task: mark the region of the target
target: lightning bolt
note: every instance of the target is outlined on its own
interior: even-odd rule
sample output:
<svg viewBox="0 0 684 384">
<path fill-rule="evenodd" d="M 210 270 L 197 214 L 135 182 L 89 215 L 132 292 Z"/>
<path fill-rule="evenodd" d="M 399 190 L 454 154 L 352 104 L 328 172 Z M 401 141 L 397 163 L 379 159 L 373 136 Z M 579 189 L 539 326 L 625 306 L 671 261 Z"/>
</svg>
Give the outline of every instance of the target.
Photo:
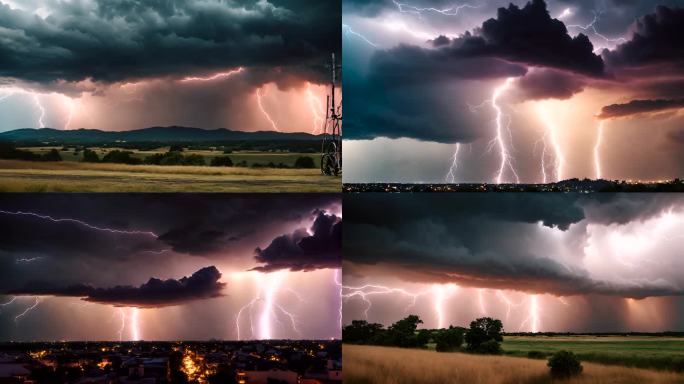
<svg viewBox="0 0 684 384">
<path fill-rule="evenodd" d="M 603 134 L 604 128 L 604 120 L 600 120 L 598 127 L 597 138 L 593 149 L 594 155 L 594 161 L 596 177 L 597 180 L 601 180 L 602 174 L 600 156 L 600 149 L 602 141 Z"/>
<path fill-rule="evenodd" d="M 19 258 L 14 261 L 17 263 L 27 263 L 39 260 L 43 258 L 44 257 L 37 256 L 39 257 L 25 258 Z"/>
<path fill-rule="evenodd" d="M 505 169 L 509 168 L 515 178 L 516 183 L 520 183 L 519 177 L 512 163 L 511 156 L 505 142 L 503 135 L 503 130 L 506 129 L 510 136 L 510 130 L 509 128 L 510 120 L 504 129 L 502 119 L 503 115 L 501 107 L 496 103 L 503 92 L 509 88 L 514 78 L 507 78 L 503 84 L 495 89 L 491 101 L 492 106 L 496 113 L 496 138 L 492 141 L 498 144 L 501 160 L 498 172 L 496 178 L 496 183 L 501 184 L 503 180 Z"/>
<path fill-rule="evenodd" d="M 359 38 L 360 39 L 369 45 L 375 48 L 379 46 L 368 39 L 363 35 L 353 30 L 350 26 L 346 24 L 342 24 L 342 31 L 345 36 L 352 35 Z"/>
<path fill-rule="evenodd" d="M 396 6 L 400 13 L 413 13 L 421 16 L 423 12 L 432 12 L 437 13 L 448 16 L 453 16 L 457 15 L 463 9 L 468 8 L 475 9 L 480 7 L 470 4 L 466 3 L 442 9 L 431 7 L 418 7 L 399 2 L 395 0 L 392 0 Z"/>
<path fill-rule="evenodd" d="M 547 112 L 540 103 L 537 107 L 540 117 L 546 128 L 545 134 L 542 140 L 544 147 L 542 155 L 542 163 L 541 165 L 543 177 L 543 183 L 547 182 L 545 158 L 546 154 L 546 137 L 549 137 L 555 153 L 555 165 L 556 181 L 562 180 L 563 170 L 565 160 L 559 143 L 556 134 L 556 127 L 549 117 Z"/>
<path fill-rule="evenodd" d="M 600 17 L 600 15 L 604 12 L 600 11 L 601 12 L 592 11 L 594 17 L 590 23 L 586 25 L 570 24 L 566 25 L 566 27 L 571 28 L 569 27 L 581 29 L 585 31 L 591 31 L 595 35 L 603 39 L 607 42 L 614 43 L 619 42 L 623 43 L 627 41 L 624 37 L 614 38 L 609 38 L 602 34 L 598 32 L 596 28 L 596 24 Z"/>
<path fill-rule="evenodd" d="M 10 211 L 0 210 L 0 214 L 3 214 L 19 216 L 29 216 L 58 223 L 65 222 L 74 223 L 93 230 L 106 232 L 119 234 L 134 235 L 144 235 L 159 238 L 154 232 L 149 231 L 127 230 L 122 230 L 104 227 L 99 227 L 88 223 L 84 221 L 72 218 L 53 218 L 53 217 L 32 212 L 16 211 Z"/>
<path fill-rule="evenodd" d="M 196 81 L 210 81 L 219 79 L 234 76 L 232 75 L 238 74 L 244 71 L 244 67 L 239 67 L 236 69 L 234 69 L 227 72 L 220 72 L 210 76 L 206 77 L 185 77 L 179 81 L 185 82 Z"/>
<path fill-rule="evenodd" d="M 449 183 L 454 183 L 455 181 L 455 172 L 458 167 L 458 156 L 460 149 L 460 143 L 456 143 L 455 149 L 454 153 L 452 157 L 452 163 L 450 168 L 448 172 L 445 177 L 445 181 Z"/>
<path fill-rule="evenodd" d="M 525 320 L 521 323 L 520 328 L 521 330 L 526 324 L 530 323 L 530 331 L 535 333 L 538 332 L 540 327 L 539 322 L 539 308 L 538 299 L 537 295 L 531 295 L 529 302 L 529 314 Z"/>
<path fill-rule="evenodd" d="M 68 113 L 66 121 L 64 126 L 64 130 L 68 130 L 70 127 L 74 112 L 74 100 L 70 98 L 65 96 L 68 110 Z"/>
<path fill-rule="evenodd" d="M 119 341 L 121 342 L 123 338 L 123 334 L 125 327 L 126 322 L 125 319 L 126 317 L 123 308 L 118 308 L 119 312 L 121 321 L 121 324 L 118 333 Z"/>
<path fill-rule="evenodd" d="M 139 325 L 139 308 L 131 308 L 131 315 L 130 313 L 131 321 L 131 340 L 136 341 L 142 340 L 141 339 L 141 335 Z"/>
<path fill-rule="evenodd" d="M 425 290 L 416 292 L 412 292 L 402 288 L 396 288 L 375 284 L 367 284 L 362 286 L 346 286 L 342 285 L 342 289 L 347 291 L 345 293 L 341 292 L 342 300 L 346 301 L 356 297 L 363 301 L 366 305 L 364 312 L 365 319 L 368 319 L 368 314 L 372 307 L 371 297 L 375 296 L 397 294 L 410 298 L 412 302 L 404 308 L 404 312 L 408 312 L 408 310 L 416 305 L 419 298 L 431 294 L 433 298 L 433 308 L 437 319 L 438 327 L 443 328 L 445 324 L 445 303 L 449 296 L 457 290 L 458 286 L 451 284 L 436 284 Z"/>
<path fill-rule="evenodd" d="M 262 113 L 275 131 L 279 131 L 278 127 L 274 121 L 265 109 L 263 105 L 262 100 L 261 88 L 257 88 L 256 93 L 258 106 Z"/>
<path fill-rule="evenodd" d="M 313 117 L 313 126 L 312 133 L 314 134 L 318 133 L 322 131 L 322 126 L 325 122 L 325 118 L 321 111 L 326 110 L 320 99 L 313 94 L 311 87 L 311 83 L 307 82 L 307 87 L 306 92 L 308 101 Z"/>
<path fill-rule="evenodd" d="M 16 322 L 21 318 L 28 314 L 31 311 L 37 307 L 40 301 L 40 299 L 39 297 L 35 297 L 35 303 L 27 308 L 21 313 L 19 315 L 15 316 L 14 321 Z"/>
<path fill-rule="evenodd" d="M 570 8 L 565 8 L 560 15 L 555 18 L 559 20 L 560 20 L 564 18 L 568 17 L 572 15 L 572 12 Z"/>
<path fill-rule="evenodd" d="M 46 112 L 44 107 L 42 105 L 38 97 L 38 94 L 34 93 L 33 94 L 34 103 L 39 110 L 40 111 L 40 115 L 38 119 L 38 124 L 39 128 L 45 128 L 45 125 L 43 120 Z"/>
<path fill-rule="evenodd" d="M 241 329 L 241 321 L 245 312 L 247 313 L 250 324 L 251 336 L 263 340 L 272 339 L 274 334 L 273 324 L 277 323 L 282 326 L 281 316 L 287 319 L 292 330 L 301 335 L 301 333 L 297 326 L 297 317 L 277 302 L 277 298 L 284 274 L 281 272 L 276 272 L 265 274 L 253 272 L 253 276 L 258 290 L 257 295 L 253 298 L 238 311 L 235 322 L 236 326 L 238 340 L 242 340 Z M 255 323 L 253 317 L 253 312 L 260 309 L 257 323 L 257 332 L 255 332 Z M 256 307 L 261 303 L 261 308 Z"/>
<path fill-rule="evenodd" d="M 16 302 L 17 297 L 15 296 L 7 302 L 3 303 L 0 303 L 0 306 L 2 307 L 12 304 L 15 300 Z"/>
</svg>

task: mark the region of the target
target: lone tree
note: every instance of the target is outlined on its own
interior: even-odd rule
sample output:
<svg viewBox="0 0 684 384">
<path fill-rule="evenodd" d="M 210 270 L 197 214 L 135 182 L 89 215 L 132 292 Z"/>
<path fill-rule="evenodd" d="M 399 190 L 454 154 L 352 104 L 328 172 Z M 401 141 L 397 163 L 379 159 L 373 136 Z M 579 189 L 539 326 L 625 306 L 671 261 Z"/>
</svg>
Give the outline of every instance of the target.
<svg viewBox="0 0 684 384">
<path fill-rule="evenodd" d="M 468 345 L 467 349 L 472 352 L 492 354 L 497 354 L 501 352 L 499 343 L 503 341 L 502 333 L 503 325 L 500 320 L 487 317 L 483 317 L 475 320 L 470 323 L 470 327 L 465 334 L 465 340 Z"/>
<path fill-rule="evenodd" d="M 394 323 L 388 328 L 387 337 L 387 345 L 409 348 L 410 347 L 420 347 L 426 343 L 420 344 L 422 340 L 426 342 L 423 337 L 419 337 L 416 333 L 418 324 L 422 324 L 423 322 L 417 315 L 410 315 L 405 318 Z"/>
<path fill-rule="evenodd" d="M 581 374 L 583 368 L 580 362 L 572 352 L 562 350 L 553 354 L 549 359 L 547 364 L 550 368 L 550 373 L 553 378 L 567 378 Z"/>
<path fill-rule="evenodd" d="M 441 329 L 436 331 L 433 335 L 433 339 L 436 344 L 436 351 L 441 352 L 449 352 L 459 350 L 464 340 L 464 335 L 465 329 L 461 327 L 457 327 L 449 326 L 449 329 Z"/>
</svg>

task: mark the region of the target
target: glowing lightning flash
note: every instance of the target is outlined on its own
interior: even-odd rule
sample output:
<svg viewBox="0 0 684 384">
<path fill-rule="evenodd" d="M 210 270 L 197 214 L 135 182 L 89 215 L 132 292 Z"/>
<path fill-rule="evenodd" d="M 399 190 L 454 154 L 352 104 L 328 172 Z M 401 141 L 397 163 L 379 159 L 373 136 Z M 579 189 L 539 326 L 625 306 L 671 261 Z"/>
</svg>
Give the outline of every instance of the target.
<svg viewBox="0 0 684 384">
<path fill-rule="evenodd" d="M 139 309 L 137 308 L 132 308 L 131 313 L 131 338 L 133 341 L 137 341 L 141 340 L 141 335 L 139 325 Z"/>
<path fill-rule="evenodd" d="M 37 307 L 40 301 L 40 299 L 39 297 L 35 297 L 35 303 L 27 308 L 21 313 L 19 315 L 15 316 L 14 321 L 16 322 L 21 318 L 28 314 L 31 311 Z"/>
<path fill-rule="evenodd" d="M 99 227 L 77 219 L 69 218 L 53 218 L 53 217 L 32 212 L 18 211 L 10 211 L 0 210 L 0 214 L 30 216 L 45 220 L 48 220 L 56 223 L 65 222 L 69 222 L 83 226 L 93 230 L 119 234 L 134 235 L 145 235 L 157 238 L 158 236 L 154 232 L 148 231 L 126 230 L 121 230 L 104 227 Z"/>
<path fill-rule="evenodd" d="M 263 105 L 262 100 L 261 88 L 257 88 L 256 93 L 258 106 L 262 113 L 271 125 L 275 131 L 279 131 L 278 127 L 274 121 L 265 109 Z"/>
<path fill-rule="evenodd" d="M 350 26 L 346 24 L 342 24 L 343 33 L 346 35 L 352 35 L 357 37 L 366 43 L 375 48 L 377 48 L 377 44 L 374 43 L 361 34 L 353 30 Z"/>
<path fill-rule="evenodd" d="M 452 163 L 450 168 L 448 172 L 445 177 L 445 181 L 449 183 L 454 183 L 455 181 L 455 173 L 454 173 L 458 167 L 458 156 L 460 149 L 460 143 L 456 143 L 456 145 L 454 153 L 452 157 Z"/>
<path fill-rule="evenodd" d="M 565 162 L 563 154 L 556 135 L 556 126 L 551 120 L 546 110 L 545 110 L 540 103 L 538 106 L 538 111 L 542 121 L 546 127 L 546 132 L 542 140 L 544 146 L 544 150 L 542 154 L 542 162 L 541 166 L 543 178 L 543 183 L 547 182 L 545 158 L 546 152 L 546 136 L 550 138 L 552 147 L 554 148 L 555 156 L 555 165 L 556 181 L 561 181 L 563 176 L 562 175 L 564 163 Z"/>
<path fill-rule="evenodd" d="M 602 175 L 601 167 L 600 154 L 600 149 L 603 135 L 604 127 L 604 120 L 600 120 L 598 128 L 597 137 L 594 148 L 593 153 L 594 151 L 594 160 L 596 176 L 597 180 L 601 179 Z"/>
<path fill-rule="evenodd" d="M 423 7 L 423 8 L 401 3 L 395 0 L 392 0 L 396 6 L 400 13 L 412 13 L 416 14 L 420 16 L 424 12 L 432 12 L 441 14 L 447 16 L 453 16 L 457 15 L 462 9 L 467 8 L 475 9 L 479 7 L 474 5 L 468 4 L 463 4 L 442 9 L 431 7 Z"/>
<path fill-rule="evenodd" d="M 318 133 L 322 131 L 322 126 L 325 122 L 325 117 L 320 112 L 325 109 L 320 99 L 313 94 L 311 87 L 311 83 L 307 82 L 307 87 L 306 92 L 309 105 L 312 112 L 313 118 L 313 125 L 312 134 Z"/>
<path fill-rule="evenodd" d="M 45 128 L 45 124 L 43 120 L 46 112 L 38 97 L 38 94 L 34 93 L 33 94 L 33 98 L 36 106 L 39 110 L 40 111 L 40 115 L 38 120 L 38 124 L 39 128 Z"/>
<path fill-rule="evenodd" d="M 509 88 L 514 78 L 507 78 L 503 84 L 495 89 L 491 101 L 492 106 L 496 112 L 496 138 L 494 139 L 498 144 L 501 160 L 499 169 L 497 174 L 496 181 L 497 184 L 502 184 L 504 173 L 506 168 L 510 169 L 516 179 L 516 183 L 520 183 L 518 175 L 512 163 L 512 159 L 503 137 L 503 120 L 502 122 L 503 114 L 501 108 L 497 103 L 498 100 L 502 93 Z"/>
<path fill-rule="evenodd" d="M 206 77 L 186 77 L 180 80 L 183 82 L 196 81 L 210 81 L 233 76 L 233 75 L 238 74 L 244 71 L 244 67 L 238 67 L 237 69 L 231 70 L 227 72 L 220 72 L 210 76 Z"/>
<path fill-rule="evenodd" d="M 585 31 L 590 31 L 607 42 L 612 43 L 623 43 L 627 41 L 624 37 L 614 38 L 610 38 L 598 32 L 596 28 L 596 24 L 598 21 L 602 12 L 593 12 L 594 16 L 592 20 L 589 24 L 585 25 L 569 24 L 565 26 L 568 28 L 576 28 L 581 29 Z"/>
</svg>

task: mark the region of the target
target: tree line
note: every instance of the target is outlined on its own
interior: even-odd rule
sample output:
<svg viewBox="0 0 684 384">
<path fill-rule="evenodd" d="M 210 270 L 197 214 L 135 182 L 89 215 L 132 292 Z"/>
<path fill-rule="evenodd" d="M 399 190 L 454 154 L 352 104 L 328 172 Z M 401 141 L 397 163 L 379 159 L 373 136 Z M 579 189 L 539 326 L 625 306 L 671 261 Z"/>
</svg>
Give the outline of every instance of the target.
<svg viewBox="0 0 684 384">
<path fill-rule="evenodd" d="M 349 325 L 343 327 L 342 334 L 344 343 L 389 346 L 407 348 L 426 348 L 429 343 L 435 344 L 435 349 L 439 352 L 465 351 L 474 353 L 491 354 L 498 354 L 502 352 L 501 348 L 503 325 L 500 320 L 487 317 L 478 318 L 471 322 L 469 328 L 449 326 L 449 328 L 437 329 L 424 329 L 418 330 L 418 325 L 424 323 L 417 315 L 410 315 L 386 328 L 382 325 L 377 323 L 369 323 L 364 320 L 355 320 Z M 461 348 L 465 341 L 466 347 Z"/>
</svg>

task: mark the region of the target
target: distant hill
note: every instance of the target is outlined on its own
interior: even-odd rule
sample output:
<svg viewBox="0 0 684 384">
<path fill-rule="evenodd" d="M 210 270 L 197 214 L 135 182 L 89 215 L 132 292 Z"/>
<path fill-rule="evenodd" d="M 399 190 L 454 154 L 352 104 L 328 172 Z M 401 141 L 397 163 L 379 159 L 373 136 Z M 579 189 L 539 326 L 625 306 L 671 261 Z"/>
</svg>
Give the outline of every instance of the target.
<svg viewBox="0 0 684 384">
<path fill-rule="evenodd" d="M 171 126 L 169 127 L 152 127 L 128 131 L 105 131 L 94 129 L 61 130 L 49 128 L 34 129 L 30 128 L 18 129 L 0 133 L 0 141 L 27 142 L 91 143 L 114 142 L 206 142 L 229 141 L 277 141 L 281 140 L 294 141 L 305 141 L 321 139 L 321 135 L 314 135 L 306 133 L 290 133 L 270 131 L 258 131 L 254 132 L 236 131 L 223 128 L 210 130 L 190 127 Z"/>
</svg>

